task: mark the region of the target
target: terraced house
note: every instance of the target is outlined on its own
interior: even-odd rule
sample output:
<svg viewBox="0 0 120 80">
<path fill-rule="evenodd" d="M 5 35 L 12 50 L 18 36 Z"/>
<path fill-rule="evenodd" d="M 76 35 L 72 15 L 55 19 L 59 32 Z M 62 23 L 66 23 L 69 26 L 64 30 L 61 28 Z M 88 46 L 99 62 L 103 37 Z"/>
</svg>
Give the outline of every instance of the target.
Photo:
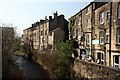
<svg viewBox="0 0 120 80">
<path fill-rule="evenodd" d="M 99 59 L 100 60 L 100 64 L 104 64 L 104 65 L 116 67 L 120 67 L 120 48 L 119 43 L 120 41 L 119 36 L 120 28 L 119 30 L 120 24 L 120 18 L 119 20 L 120 12 L 120 2 L 91 2 L 91 3 L 87 5 L 87 6 L 71 17 L 69 19 L 69 38 L 70 40 L 73 39 L 78 42 L 79 47 L 77 49 L 78 54 L 80 57 L 81 59 L 82 55 L 82 54 L 86 54 L 84 55 L 90 54 L 94 57 L 95 61 Z"/>
<path fill-rule="evenodd" d="M 46 15 L 45 18 L 45 20 L 42 20 L 41 18 L 40 22 L 35 22 L 37 23 L 32 24 L 32 27 L 28 28 L 23 31 L 23 39 L 24 43 L 27 37 L 28 39 L 27 43 L 28 42 L 30 41 L 31 44 L 33 44 L 34 49 L 39 50 L 46 50 L 48 49 L 55 50 L 55 46 L 54 45 L 56 40 L 61 40 L 65 41 L 68 40 L 68 21 L 64 18 L 64 14 L 63 16 L 62 14 L 58 16 L 58 15 L 57 11 L 56 14 L 55 12 L 53 16 L 54 16 L 52 19 L 52 15 L 51 17 L 50 15 L 48 20 Z"/>
</svg>

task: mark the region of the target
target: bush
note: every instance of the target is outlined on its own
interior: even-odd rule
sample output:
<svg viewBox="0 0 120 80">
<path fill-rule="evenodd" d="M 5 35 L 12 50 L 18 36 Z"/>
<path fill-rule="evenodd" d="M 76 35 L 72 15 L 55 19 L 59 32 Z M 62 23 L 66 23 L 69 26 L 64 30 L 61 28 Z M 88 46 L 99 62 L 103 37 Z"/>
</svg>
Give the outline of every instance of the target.
<svg viewBox="0 0 120 80">
<path fill-rule="evenodd" d="M 71 48 L 71 44 L 67 43 L 69 42 L 65 43 L 62 41 L 56 41 L 56 49 L 57 49 L 56 53 L 58 53 L 60 57 L 57 59 L 58 66 L 56 70 L 54 72 L 56 75 L 57 76 L 61 78 L 64 78 L 68 76 L 69 70 L 69 65 L 70 67 L 69 63 L 69 60 L 71 56 L 72 53 Z"/>
</svg>

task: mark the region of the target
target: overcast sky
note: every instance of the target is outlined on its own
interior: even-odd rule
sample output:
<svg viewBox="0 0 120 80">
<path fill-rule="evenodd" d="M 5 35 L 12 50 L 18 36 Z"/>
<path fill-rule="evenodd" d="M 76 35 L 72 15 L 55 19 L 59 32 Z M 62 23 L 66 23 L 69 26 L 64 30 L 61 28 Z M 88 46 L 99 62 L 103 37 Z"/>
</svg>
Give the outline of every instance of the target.
<svg viewBox="0 0 120 80">
<path fill-rule="evenodd" d="M 57 11 L 58 11 L 58 15 L 63 14 L 64 14 L 66 19 L 67 19 L 76 13 L 81 9 L 86 6 L 86 5 L 90 3 L 91 0 L 86 0 L 88 1 L 82 0 L 84 1 L 80 0 L 82 1 L 74 0 L 72 0 L 68 2 L 67 0 L 66 1 L 64 0 L 57 1 L 53 0 L 44 0 L 44 2 L 39 0 L 0 0 L 0 24 L 5 23 L 11 23 L 15 26 L 17 26 L 17 33 L 21 35 L 23 32 L 23 30 L 31 26 L 31 24 L 35 22 L 45 18 L 45 16 L 53 16 L 53 13 Z"/>
</svg>

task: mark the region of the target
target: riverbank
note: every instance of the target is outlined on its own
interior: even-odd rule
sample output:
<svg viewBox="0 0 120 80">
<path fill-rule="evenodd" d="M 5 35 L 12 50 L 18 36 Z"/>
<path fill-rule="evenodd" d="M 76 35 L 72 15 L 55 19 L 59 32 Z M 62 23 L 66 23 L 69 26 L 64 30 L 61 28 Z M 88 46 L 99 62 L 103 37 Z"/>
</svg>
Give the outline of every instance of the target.
<svg viewBox="0 0 120 80">
<path fill-rule="evenodd" d="M 29 60 L 25 58 L 18 56 L 16 56 L 16 61 L 18 64 L 20 69 L 22 70 L 23 74 L 22 78 L 24 79 L 25 78 L 34 78 L 32 79 L 37 78 L 49 78 L 49 76 L 47 72 L 41 67 L 42 66 L 36 63 L 32 60 Z"/>
<path fill-rule="evenodd" d="M 27 79 L 37 79 L 35 78 L 39 79 L 43 79 L 48 78 L 49 80 L 49 75 L 47 71 L 39 64 L 32 60 L 29 60 L 25 57 L 19 55 L 15 55 L 11 58 L 14 58 L 15 62 L 14 61 L 15 66 L 11 67 L 9 71 L 7 71 L 7 76 L 3 78 L 2 79 L 2 80 L 11 79 L 18 79 L 22 80 Z"/>
</svg>

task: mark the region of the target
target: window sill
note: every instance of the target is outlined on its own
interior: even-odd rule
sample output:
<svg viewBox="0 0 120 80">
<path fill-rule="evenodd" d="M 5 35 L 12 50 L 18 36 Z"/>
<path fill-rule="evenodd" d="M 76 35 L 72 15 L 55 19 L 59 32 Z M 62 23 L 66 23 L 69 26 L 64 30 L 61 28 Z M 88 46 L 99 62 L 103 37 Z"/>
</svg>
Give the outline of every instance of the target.
<svg viewBox="0 0 120 80">
<path fill-rule="evenodd" d="M 104 45 L 104 43 L 99 43 L 99 45 Z"/>
<path fill-rule="evenodd" d="M 117 43 L 116 46 L 120 46 L 120 43 Z"/>
<path fill-rule="evenodd" d="M 100 22 L 100 25 L 103 25 L 104 23 L 105 22 Z"/>
<path fill-rule="evenodd" d="M 86 15 L 89 15 L 90 13 L 91 12 L 87 12 Z"/>
</svg>

